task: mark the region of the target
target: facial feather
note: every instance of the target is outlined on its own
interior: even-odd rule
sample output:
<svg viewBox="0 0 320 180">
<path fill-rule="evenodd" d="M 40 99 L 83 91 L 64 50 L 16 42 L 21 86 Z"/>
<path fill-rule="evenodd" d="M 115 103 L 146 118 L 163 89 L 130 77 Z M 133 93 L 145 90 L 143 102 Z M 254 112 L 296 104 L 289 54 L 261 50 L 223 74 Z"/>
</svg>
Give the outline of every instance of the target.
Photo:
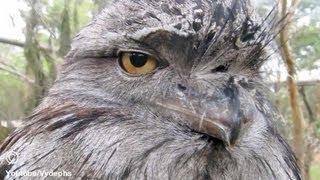
<svg viewBox="0 0 320 180">
<path fill-rule="evenodd" d="M 0 159 L 2 171 L 64 170 L 72 172 L 70 179 L 79 178 L 110 179 L 301 179 L 294 154 L 277 131 L 277 113 L 268 100 L 266 90 L 259 75 L 259 70 L 266 57 L 265 47 L 271 42 L 276 23 L 267 28 L 267 21 L 275 22 L 272 15 L 260 22 L 246 0 L 211 1 L 207 0 L 144 1 L 131 1 L 117 0 L 110 4 L 86 27 L 75 37 L 72 47 L 58 79 L 43 102 L 27 120 L 25 126 L 15 131 L 2 146 Z M 142 53 L 155 57 L 158 62 L 156 70 L 146 74 L 135 76 L 125 73 L 119 63 L 122 52 Z M 11 150 L 20 154 L 15 164 L 8 166 L 5 162 L 5 157 Z"/>
</svg>

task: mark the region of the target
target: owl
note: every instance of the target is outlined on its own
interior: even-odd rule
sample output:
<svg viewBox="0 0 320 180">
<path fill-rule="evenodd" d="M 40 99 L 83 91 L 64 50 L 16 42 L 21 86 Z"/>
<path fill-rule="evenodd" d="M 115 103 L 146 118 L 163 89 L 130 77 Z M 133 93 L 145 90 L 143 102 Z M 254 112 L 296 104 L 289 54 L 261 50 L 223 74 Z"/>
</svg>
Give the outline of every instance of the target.
<svg viewBox="0 0 320 180">
<path fill-rule="evenodd" d="M 3 179 L 33 179 L 33 176 L 16 176 L 21 172 L 43 174 L 42 178 L 56 179 L 58 175 L 61 179 L 178 179 L 257 180 L 301 179 L 296 157 L 278 130 L 279 114 L 269 101 L 268 92 L 260 73 L 262 64 L 270 58 L 267 50 L 275 36 L 279 23 L 272 12 L 265 18 L 258 18 L 248 0 L 115 0 L 109 4 L 75 37 L 58 78 L 43 101 L 25 121 L 24 126 L 12 133 L 1 146 L 0 166 Z M 14 161 L 7 160 L 14 155 Z"/>
</svg>

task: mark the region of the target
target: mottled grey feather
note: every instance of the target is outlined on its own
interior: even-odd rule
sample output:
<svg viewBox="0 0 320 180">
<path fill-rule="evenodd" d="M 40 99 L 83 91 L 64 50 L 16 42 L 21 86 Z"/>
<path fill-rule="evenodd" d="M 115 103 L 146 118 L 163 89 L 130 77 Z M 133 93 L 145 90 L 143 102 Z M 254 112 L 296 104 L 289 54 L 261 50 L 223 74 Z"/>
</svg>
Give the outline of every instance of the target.
<svg viewBox="0 0 320 180">
<path fill-rule="evenodd" d="M 278 179 L 301 179 L 294 154 L 278 132 L 277 127 L 278 113 L 270 103 L 259 73 L 260 68 L 268 55 L 265 50 L 268 45 L 274 38 L 274 31 L 278 26 L 272 13 L 266 18 L 261 20 L 257 18 L 248 1 L 242 0 L 116 0 L 111 3 L 86 27 L 75 37 L 72 47 L 57 81 L 42 103 L 26 121 L 25 125 L 11 134 L 1 147 L 0 168 L 3 176 L 7 171 L 71 171 L 73 176 L 69 179 L 81 178 L 88 179 L 236 179 L 261 179 L 265 180 Z M 122 72 L 118 64 L 118 52 L 134 50 L 154 55 L 159 61 L 160 66 L 156 72 L 138 77 L 129 76 Z M 197 127 L 193 124 L 212 117 L 225 121 L 220 125 L 230 132 L 230 144 L 206 131 L 207 125 Z M 191 113 L 204 115 L 198 119 L 176 109 L 164 106 L 170 101 L 180 103 L 181 107 L 192 109 Z M 12 151 L 18 152 L 19 156 L 14 165 L 9 165 L 4 158 Z M 7 175 L 5 179 L 15 179 Z"/>
</svg>

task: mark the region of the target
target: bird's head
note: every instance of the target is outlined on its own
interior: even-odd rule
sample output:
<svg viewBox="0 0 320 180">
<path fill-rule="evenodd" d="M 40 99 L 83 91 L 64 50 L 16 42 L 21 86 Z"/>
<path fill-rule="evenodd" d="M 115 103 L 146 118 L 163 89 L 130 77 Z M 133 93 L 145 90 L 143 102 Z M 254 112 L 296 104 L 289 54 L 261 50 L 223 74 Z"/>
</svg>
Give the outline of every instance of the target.
<svg viewBox="0 0 320 180">
<path fill-rule="evenodd" d="M 263 126 L 266 122 L 263 117 L 263 107 L 259 107 L 259 98 L 263 98 L 261 80 L 259 74 L 260 67 L 266 58 L 265 53 L 266 42 L 270 37 L 261 23 L 256 22 L 249 5 L 246 1 L 201 1 L 188 0 L 184 1 L 116 1 L 103 10 L 95 20 L 76 37 L 63 72 L 55 87 L 51 91 L 51 95 L 71 99 L 77 103 L 98 106 L 118 106 L 126 109 L 126 113 L 146 121 L 150 118 L 154 121 L 169 121 L 186 130 L 201 134 L 222 141 L 226 146 L 234 145 L 242 133 L 241 129 L 255 122 Z"/>
<path fill-rule="evenodd" d="M 77 35 L 59 78 L 40 107 L 38 113 L 48 108 L 69 103 L 75 104 L 78 108 L 62 108 L 58 111 L 69 112 L 62 115 L 53 110 L 47 112 L 50 118 L 45 118 L 49 129 L 57 134 L 55 139 L 70 143 L 70 149 L 84 155 L 85 150 L 91 153 L 86 165 L 100 176 L 140 178 L 172 178 L 176 177 L 231 179 L 300 179 L 294 156 L 289 148 L 278 133 L 276 128 L 277 114 L 268 101 L 259 73 L 261 65 L 267 58 L 266 48 L 274 37 L 272 31 L 276 26 L 273 15 L 259 21 L 246 0 L 220 0 L 216 1 L 204 0 L 117 0 L 110 4 L 86 27 Z M 94 162 L 93 157 L 98 158 L 100 162 Z M 96 166 L 101 169 L 92 168 Z"/>
</svg>

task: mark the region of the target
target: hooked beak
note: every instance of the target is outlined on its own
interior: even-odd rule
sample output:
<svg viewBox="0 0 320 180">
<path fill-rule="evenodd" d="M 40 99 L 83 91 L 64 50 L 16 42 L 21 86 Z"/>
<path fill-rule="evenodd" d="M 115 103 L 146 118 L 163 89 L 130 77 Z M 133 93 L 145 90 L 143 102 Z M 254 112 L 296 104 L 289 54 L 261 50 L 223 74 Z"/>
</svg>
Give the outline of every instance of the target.
<svg viewBox="0 0 320 180">
<path fill-rule="evenodd" d="M 184 119 L 183 120 L 195 131 L 209 135 L 209 136 L 223 141 L 226 146 L 233 146 L 238 138 L 241 126 L 241 120 L 240 105 L 237 88 L 228 86 L 224 97 L 219 99 L 215 101 L 214 98 L 201 98 L 193 93 L 193 95 L 185 96 L 182 98 L 168 99 L 154 102 L 156 105 L 170 112 L 174 112 L 178 114 L 183 115 Z"/>
</svg>

